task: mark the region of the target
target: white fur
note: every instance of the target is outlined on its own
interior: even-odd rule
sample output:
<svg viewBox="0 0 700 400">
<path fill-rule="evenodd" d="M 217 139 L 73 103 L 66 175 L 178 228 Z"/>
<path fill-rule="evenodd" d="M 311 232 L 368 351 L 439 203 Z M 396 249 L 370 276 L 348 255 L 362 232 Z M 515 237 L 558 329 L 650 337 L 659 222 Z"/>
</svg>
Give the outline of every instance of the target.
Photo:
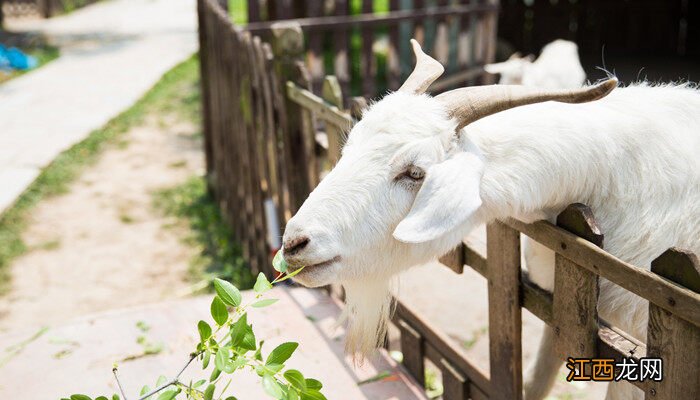
<svg viewBox="0 0 700 400">
<path fill-rule="evenodd" d="M 576 88 L 582 86 L 586 78 L 585 73 L 579 59 L 577 45 L 573 42 L 562 40 L 556 40 L 544 46 L 539 57 L 533 62 L 531 57 L 512 57 L 508 60 L 500 63 L 489 64 L 484 67 L 487 72 L 494 74 L 501 74 L 499 84 L 517 84 L 545 88 Z"/>
<path fill-rule="evenodd" d="M 349 288 L 347 300 L 351 317 L 349 351 L 368 354 L 382 336 L 389 310 L 388 282 L 395 273 L 436 258 L 458 244 L 475 226 L 511 216 L 526 221 L 552 219 L 568 205 L 578 201 L 591 207 L 604 233 L 606 250 L 623 260 L 643 268 L 669 247 L 676 246 L 700 253 L 700 121 L 700 92 L 686 85 L 651 87 L 643 85 L 617 89 L 599 101 L 577 105 L 549 102 L 520 107 L 489 116 L 464 128 L 457 139 L 454 130 L 457 122 L 449 119 L 440 104 L 430 97 L 394 92 L 372 106 L 351 132 L 341 160 L 315 190 L 287 226 L 285 241 L 302 233 L 312 238 L 308 247 L 294 260 L 309 266 L 340 255 L 340 260 L 330 265 L 306 270 L 298 276 L 300 282 L 312 287 L 339 281 Z M 646 337 L 647 302 L 605 280 L 601 281 L 599 311 L 602 318 L 644 341 Z M 551 288 L 551 264 L 542 253 L 543 263 L 533 262 L 532 279 L 545 288 Z M 427 171 L 422 186 L 398 179 L 412 163 Z M 400 228 L 403 220 L 420 212 L 419 232 L 408 234 Z M 619 392 L 637 396 L 631 391 L 620 388 Z M 458 222 L 444 218 L 453 214 Z"/>
</svg>

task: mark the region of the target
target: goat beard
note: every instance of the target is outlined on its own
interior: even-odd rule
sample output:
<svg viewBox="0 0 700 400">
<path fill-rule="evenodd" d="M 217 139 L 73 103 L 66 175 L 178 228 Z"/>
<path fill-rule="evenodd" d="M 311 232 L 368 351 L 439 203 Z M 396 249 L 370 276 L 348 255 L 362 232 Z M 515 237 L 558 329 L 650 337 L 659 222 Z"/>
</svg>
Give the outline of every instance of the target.
<svg viewBox="0 0 700 400">
<path fill-rule="evenodd" d="M 346 306 L 340 319 L 339 323 L 348 322 L 345 349 L 346 353 L 352 355 L 356 364 L 360 364 L 384 343 L 391 315 L 394 310 L 394 303 L 391 289 L 394 285 L 394 279 L 390 278 L 384 279 L 380 278 L 371 280 L 348 282 L 344 283 Z"/>
</svg>

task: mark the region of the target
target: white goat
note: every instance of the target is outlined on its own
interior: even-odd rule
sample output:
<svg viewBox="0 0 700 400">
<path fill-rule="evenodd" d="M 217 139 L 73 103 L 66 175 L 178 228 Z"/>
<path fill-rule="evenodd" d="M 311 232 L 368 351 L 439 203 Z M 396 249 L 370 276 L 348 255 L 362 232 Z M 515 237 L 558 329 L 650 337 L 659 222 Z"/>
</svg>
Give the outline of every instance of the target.
<svg viewBox="0 0 700 400">
<path fill-rule="evenodd" d="M 513 55 L 506 61 L 500 63 L 488 64 L 483 68 L 488 72 L 494 74 L 501 74 L 499 84 L 520 84 L 528 86 L 553 89 L 558 88 L 574 88 L 581 87 L 586 79 L 586 75 L 579 58 L 578 47 L 575 43 L 559 39 L 547 44 L 542 50 L 539 57 L 533 63 L 533 56 L 521 57 L 517 53 Z"/>
<path fill-rule="evenodd" d="M 618 89 L 605 97 L 616 85 L 615 79 L 577 90 L 549 90 L 503 85 L 461 88 L 431 98 L 423 92 L 444 71 L 441 65 L 421 51 L 416 41 L 412 41 L 418 65 L 401 88 L 371 106 L 351 132 L 339 163 L 312 193 L 286 227 L 284 238 L 284 256 L 291 265 L 307 265 L 296 279 L 310 287 L 339 282 L 345 285 L 349 317 L 347 351 L 368 354 L 383 337 L 390 308 L 390 278 L 411 266 L 426 263 L 454 248 L 476 225 L 511 217 L 527 222 L 544 219 L 553 220 L 569 203 L 580 202 L 591 206 L 606 237 L 606 251 L 628 262 L 648 269 L 651 261 L 672 245 L 700 253 L 700 112 L 700 92 L 686 85 L 652 87 L 641 85 Z M 603 279 L 600 288 L 599 311 L 602 318 L 642 340 L 646 338 L 647 302 Z M 526 378 L 525 395 L 528 400 L 544 398 L 561 364 L 552 350 L 552 334 L 548 329 L 544 334 L 533 375 Z M 531 279 L 547 290 L 553 289 L 553 259 L 538 260 L 529 260 Z M 612 383 L 608 390 L 608 399 L 641 398 L 641 391 L 626 383 Z"/>
</svg>

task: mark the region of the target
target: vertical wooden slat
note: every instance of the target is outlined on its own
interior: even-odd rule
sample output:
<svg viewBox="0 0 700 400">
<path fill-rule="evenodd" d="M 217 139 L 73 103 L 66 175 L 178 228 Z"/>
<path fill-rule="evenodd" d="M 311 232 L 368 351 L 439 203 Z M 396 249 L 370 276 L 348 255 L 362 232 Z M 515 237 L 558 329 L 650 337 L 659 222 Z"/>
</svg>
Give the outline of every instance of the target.
<svg viewBox="0 0 700 400">
<path fill-rule="evenodd" d="M 308 161 L 313 159 L 313 154 L 308 152 L 310 144 L 306 143 L 307 139 L 304 127 L 304 114 L 309 113 L 285 95 L 286 124 L 284 144 L 285 148 L 285 156 L 288 162 L 290 174 L 287 179 L 290 190 L 290 208 L 292 215 L 296 212 L 311 191 L 310 178 L 312 174 L 314 164 Z M 308 89 L 309 76 L 303 76 L 308 73 L 305 69 L 302 60 L 304 48 L 303 34 L 298 24 L 290 23 L 280 23 L 273 26 L 272 32 L 274 38 L 273 51 L 276 57 L 276 70 L 280 80 L 281 89 L 286 93 L 286 84 L 288 80 Z"/>
<path fill-rule="evenodd" d="M 247 0 L 248 16 L 248 23 L 261 21 L 261 13 L 260 0 Z M 224 0 L 227 1 L 229 0 Z"/>
<path fill-rule="evenodd" d="M 350 113 L 354 120 L 358 121 L 362 118 L 362 114 L 367 107 L 368 107 L 368 103 L 366 98 L 359 96 L 350 98 Z"/>
<path fill-rule="evenodd" d="M 485 48 L 485 52 L 483 62 L 484 64 L 493 63 L 495 60 L 496 46 L 498 23 L 498 11 L 491 11 L 485 19 L 484 28 L 484 36 L 480 38 Z M 491 84 L 495 83 L 495 75 L 491 74 L 482 74 L 482 78 L 483 84 Z M 498 0 L 484 0 L 488 4 L 498 4 Z"/>
<path fill-rule="evenodd" d="M 389 38 L 387 58 L 387 66 L 386 70 L 387 80 L 387 89 L 394 91 L 400 87 L 400 66 L 399 51 L 398 47 L 400 38 L 399 33 L 399 23 L 392 23 L 389 27 L 389 32 L 388 34 Z M 395 11 L 400 9 L 399 4 L 401 0 L 389 0 L 389 11 Z"/>
<path fill-rule="evenodd" d="M 470 383 L 466 377 L 445 359 L 441 359 L 440 368 L 442 373 L 443 389 L 442 400 L 466 400 L 470 398 Z"/>
<path fill-rule="evenodd" d="M 326 130 L 328 141 L 328 159 L 331 167 L 335 165 L 339 159 L 343 140 L 343 129 L 327 122 L 326 124 L 327 128 Z M 341 110 L 343 109 L 343 96 L 337 77 L 330 75 L 324 79 L 322 91 L 322 98 L 329 103 Z"/>
<path fill-rule="evenodd" d="M 275 70 L 274 58 L 271 47 L 266 43 L 264 48 L 266 59 L 266 70 L 270 80 L 273 102 L 274 139 L 275 159 L 278 166 L 277 186 L 279 190 L 277 194 L 279 222 L 283 225 L 291 218 L 290 201 L 290 195 L 288 185 L 287 173 L 289 164 L 286 158 L 284 142 L 285 141 L 286 119 L 285 100 L 286 96 L 284 91 L 279 82 L 278 75 Z"/>
<path fill-rule="evenodd" d="M 663 380 L 650 382 L 650 386 L 645 395 L 645 400 L 663 400 L 695 398 L 700 394 L 700 339 L 700 328 L 651 303 L 649 307 L 649 319 L 647 333 L 647 357 L 657 357 L 663 359 Z M 671 248 L 653 261 L 651 265 L 651 271 L 661 276 L 700 294 L 700 263 L 697 256 L 690 252 L 675 248 Z"/>
<path fill-rule="evenodd" d="M 374 34 L 373 29 L 369 27 L 361 28 L 362 43 L 361 60 L 362 92 L 364 96 L 370 98 L 376 95 L 375 90 L 375 81 L 377 68 L 373 50 Z M 362 0 L 362 13 L 373 13 L 373 0 Z"/>
<path fill-rule="evenodd" d="M 425 373 L 424 356 L 425 352 L 424 345 L 424 339 L 421 334 L 410 326 L 405 320 L 399 320 L 399 327 L 401 334 L 400 343 L 401 341 L 401 350 L 403 354 L 403 364 L 412 376 L 418 381 L 422 387 L 425 383 Z"/>
<path fill-rule="evenodd" d="M 314 93 L 320 93 L 324 71 L 323 49 L 322 46 L 323 35 L 319 33 L 307 35 L 308 50 L 307 53 L 307 64 L 312 80 L 312 88 Z M 307 17 L 318 17 L 323 15 L 323 1 L 306 1 L 307 10 L 306 8 Z"/>
<path fill-rule="evenodd" d="M 555 342 L 555 349 L 561 359 L 569 357 L 580 358 L 594 358 L 597 354 L 597 341 L 598 323 L 597 306 L 599 291 L 598 276 L 559 254 L 555 254 L 555 279 L 553 297 L 553 324 L 556 337 Z M 578 203 L 568 206 L 557 218 L 557 225 L 562 228 L 600 247 L 603 245 L 603 236 L 596 222 L 592 212 L 587 206 Z"/>
<path fill-rule="evenodd" d="M 487 225 L 487 255 L 489 276 L 488 283 L 489 318 L 489 337 L 491 392 L 492 400 L 518 400 L 522 398 L 522 360 L 520 290 L 520 264 L 521 258 L 519 233 L 515 230 L 498 221 Z"/>
<path fill-rule="evenodd" d="M 343 92 L 346 96 L 350 94 L 350 58 L 348 30 L 345 28 L 341 28 L 334 31 L 333 45 L 334 53 L 333 59 L 334 73 L 340 84 Z M 349 14 L 349 8 L 348 0 L 339 0 L 335 2 L 334 15 L 340 16 Z"/>
<path fill-rule="evenodd" d="M 215 171 L 213 163 L 212 142 L 211 112 L 209 82 L 209 66 L 208 62 L 209 48 L 209 39 L 207 34 L 205 0 L 197 0 L 198 16 L 198 36 L 201 50 L 199 55 L 200 71 L 200 85 L 202 104 L 202 108 L 203 140 L 206 168 L 206 174 L 208 190 L 213 194 L 213 188 L 212 175 Z M 0 27 L 2 22 L 1 12 L 2 3 L 0 0 Z"/>
<path fill-rule="evenodd" d="M 464 266 L 465 262 L 464 251 L 464 244 L 461 244 L 456 247 L 446 254 L 439 258 L 439 262 L 440 262 L 448 267 L 456 273 L 459 274 L 463 273 Z"/>
</svg>

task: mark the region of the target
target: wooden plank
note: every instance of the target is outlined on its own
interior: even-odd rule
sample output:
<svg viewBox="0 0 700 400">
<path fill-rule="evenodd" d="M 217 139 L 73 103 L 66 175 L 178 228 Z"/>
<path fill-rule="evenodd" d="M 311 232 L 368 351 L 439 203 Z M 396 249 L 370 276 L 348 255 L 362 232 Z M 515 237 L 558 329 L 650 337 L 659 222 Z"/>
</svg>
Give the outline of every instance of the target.
<svg viewBox="0 0 700 400">
<path fill-rule="evenodd" d="M 334 51 L 333 62 L 334 69 L 333 73 L 337 78 L 341 86 L 342 91 L 346 96 L 350 94 L 350 42 L 347 28 L 343 27 L 339 27 L 332 30 L 334 36 L 333 41 L 333 47 Z M 349 15 L 349 5 L 348 0 L 338 0 L 334 2 L 334 15 L 339 16 Z"/>
<path fill-rule="evenodd" d="M 370 13 L 366 13 L 349 16 L 330 16 L 311 18 L 299 18 L 294 20 L 300 28 L 306 31 L 324 31 L 330 29 L 337 29 L 341 27 L 349 28 L 354 27 L 370 27 L 410 21 L 419 21 L 429 17 L 437 18 L 449 15 L 463 15 L 480 13 L 480 12 L 498 9 L 497 5 L 489 4 L 473 4 L 468 5 L 455 5 L 444 7 L 417 10 L 413 9 L 405 9 L 394 11 L 381 15 L 377 15 Z M 250 32 L 255 33 L 272 30 L 274 23 L 270 22 L 251 23 L 244 28 Z"/>
<path fill-rule="evenodd" d="M 332 167 L 337 163 L 341 155 L 341 151 L 344 140 L 343 128 L 347 130 L 348 126 L 345 122 L 342 127 L 342 128 L 331 123 L 326 125 L 326 131 L 328 139 L 328 159 Z M 338 79 L 334 76 L 330 75 L 325 78 L 322 89 L 322 97 L 327 103 L 331 104 L 339 109 L 343 109 L 343 97 L 340 85 Z"/>
<path fill-rule="evenodd" d="M 489 274 L 488 285 L 489 317 L 489 344 L 491 380 L 491 398 L 497 400 L 517 400 L 522 398 L 522 355 L 521 332 L 522 326 L 520 288 L 520 264 L 521 258 L 519 232 L 500 222 L 495 222 L 487 225 L 487 257 Z"/>
<path fill-rule="evenodd" d="M 363 97 L 352 97 L 350 100 L 350 112 L 352 117 L 355 121 L 359 121 L 362 117 L 362 113 L 368 108 L 368 104 L 367 100 Z"/>
<path fill-rule="evenodd" d="M 249 23 L 261 21 L 261 13 L 260 0 L 247 0 L 248 16 L 247 22 Z M 229 0 L 223 0 L 227 2 Z"/>
<path fill-rule="evenodd" d="M 483 63 L 487 64 L 495 62 L 496 48 L 498 24 L 498 12 L 496 8 L 487 13 L 486 14 L 484 26 L 484 37 L 480 39 L 484 42 L 485 52 Z M 483 74 L 482 79 L 484 84 L 491 84 L 495 83 L 495 75 L 489 74 Z M 499 0 L 484 0 L 489 5 L 498 7 Z"/>
<path fill-rule="evenodd" d="M 599 288 L 597 275 L 579 266 L 574 262 L 556 253 L 555 258 L 555 278 L 553 296 L 553 325 L 555 333 L 555 350 L 562 359 L 569 357 L 580 358 L 593 358 L 597 353 L 597 343 L 598 321 L 597 307 Z M 569 205 L 557 218 L 557 226 L 582 238 L 598 246 L 603 247 L 603 237 L 590 208 L 580 203 Z"/>
<path fill-rule="evenodd" d="M 375 80 L 377 69 L 377 65 L 373 50 L 374 36 L 374 32 L 371 26 L 364 24 L 361 27 L 362 49 L 360 53 L 360 68 L 362 80 L 362 93 L 365 97 L 370 98 L 376 96 L 375 90 L 376 84 Z M 373 0 L 362 0 L 362 13 L 372 15 L 373 11 Z"/>
<path fill-rule="evenodd" d="M 442 358 L 439 366 L 442 373 L 443 389 L 442 400 L 465 400 L 469 398 L 469 382 L 460 371 L 446 360 Z"/>
<path fill-rule="evenodd" d="M 403 364 L 412 376 L 418 381 L 421 386 L 424 386 L 425 382 L 424 349 L 424 341 L 420 333 L 413 329 L 410 324 L 403 320 L 399 320 L 398 324 L 401 334 L 400 340 L 401 344 L 401 350 L 403 354 Z"/>
<path fill-rule="evenodd" d="M 289 187 L 290 201 L 289 208 L 292 215 L 296 212 L 312 189 L 307 178 L 309 169 L 304 142 L 302 108 L 288 96 L 285 96 L 286 123 L 284 133 L 284 145 L 285 157 L 288 163 L 287 182 Z M 303 64 L 302 60 L 304 49 L 304 37 L 298 24 L 292 23 L 278 23 L 273 26 L 272 32 L 273 36 L 273 51 L 275 55 L 276 65 L 275 69 L 279 75 L 279 80 L 285 93 L 288 79 L 293 82 L 308 80 L 309 77 L 297 76 L 304 71 L 298 64 Z"/>
<path fill-rule="evenodd" d="M 563 255 L 571 260 L 575 260 L 583 267 L 638 295 L 688 321 L 700 327 L 700 294 L 664 279 L 655 274 L 620 260 L 591 243 L 554 226 L 547 221 L 539 221 L 531 224 L 527 224 L 510 218 L 506 223 L 550 249 Z"/>
<path fill-rule="evenodd" d="M 321 87 L 321 81 L 325 74 L 322 43 L 324 35 L 320 34 L 313 34 L 306 37 L 308 46 L 307 51 L 307 61 L 306 65 L 310 73 L 312 81 L 312 91 L 315 93 L 320 93 Z M 311 18 L 323 16 L 323 1 L 306 1 L 306 16 Z"/>
<path fill-rule="evenodd" d="M 213 193 L 213 179 L 214 167 L 212 135 L 211 106 L 211 95 L 209 86 L 210 78 L 210 73 L 208 60 L 209 54 L 209 39 L 207 33 L 207 24 L 205 0 L 197 0 L 198 16 L 198 35 L 201 52 L 199 57 L 200 69 L 200 78 L 202 124 L 206 171 L 207 186 L 210 193 Z M 0 1 L 0 25 L 2 22 L 2 5 Z"/>
<path fill-rule="evenodd" d="M 392 24 L 389 28 L 389 38 L 387 60 L 387 88 L 392 91 L 397 90 L 400 86 L 400 74 L 399 45 L 400 36 L 399 35 L 399 24 Z M 389 12 L 399 10 L 399 4 L 400 0 L 389 0 Z"/>
<path fill-rule="evenodd" d="M 458 274 L 463 273 L 464 263 L 465 265 L 464 256 L 464 244 L 459 245 L 438 259 L 440 262 L 449 268 L 454 272 Z"/>
<path fill-rule="evenodd" d="M 271 47 L 266 42 L 263 47 L 265 53 L 266 63 L 266 68 L 270 81 L 272 95 L 275 125 L 274 126 L 274 138 L 275 160 L 277 167 L 277 192 L 279 222 L 282 226 L 291 218 L 290 203 L 290 195 L 288 187 L 287 171 L 288 161 L 286 157 L 284 145 L 286 124 L 286 118 L 285 103 L 286 95 L 278 79 L 278 75 L 275 70 L 275 63 Z"/>
<path fill-rule="evenodd" d="M 462 349 L 454 341 L 442 332 L 434 329 L 432 325 L 408 306 L 397 300 L 396 307 L 396 311 L 392 319 L 397 325 L 399 320 L 405 320 L 416 331 L 424 338 L 425 346 L 425 356 L 438 365 L 443 357 L 461 371 L 470 382 L 472 396 L 476 393 L 475 387 L 479 388 L 478 392 L 486 394 L 483 398 L 487 398 L 490 391 L 489 379 L 487 373 L 468 361 Z"/>
<path fill-rule="evenodd" d="M 661 358 L 663 362 L 663 378 L 650 383 L 650 387 L 645 394 L 645 400 L 666 400 L 697 397 L 700 393 L 700 327 L 695 326 L 654 304 L 650 304 L 647 337 L 647 357 L 654 358 Z M 665 279 L 668 279 L 697 293 L 700 288 L 700 264 L 696 255 L 680 249 L 673 248 L 668 250 L 652 262 L 651 271 Z"/>
<path fill-rule="evenodd" d="M 306 109 L 316 114 L 316 116 L 340 127 L 344 126 L 349 127 L 352 123 L 352 119 L 345 113 L 341 111 L 336 107 L 328 104 L 320 97 L 303 88 L 301 88 L 293 83 L 287 82 L 287 95 L 290 100 Z"/>
</svg>

